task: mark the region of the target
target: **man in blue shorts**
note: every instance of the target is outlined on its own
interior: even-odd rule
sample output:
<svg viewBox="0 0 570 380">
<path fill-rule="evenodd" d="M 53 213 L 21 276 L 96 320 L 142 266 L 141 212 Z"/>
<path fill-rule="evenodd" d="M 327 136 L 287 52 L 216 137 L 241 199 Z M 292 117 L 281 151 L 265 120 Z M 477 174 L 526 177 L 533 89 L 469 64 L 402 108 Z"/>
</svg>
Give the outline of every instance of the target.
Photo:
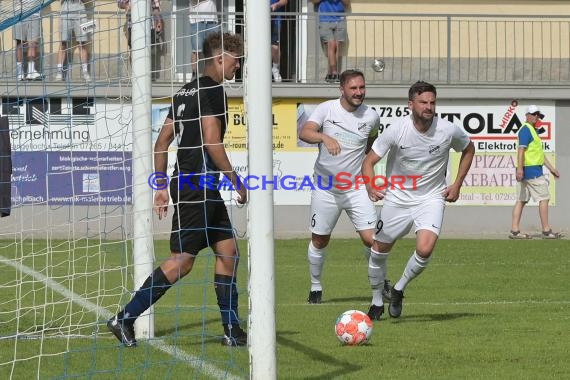
<svg viewBox="0 0 570 380">
<path fill-rule="evenodd" d="M 272 16 L 271 21 L 271 40 L 272 62 L 272 71 L 273 81 L 277 83 L 282 82 L 282 77 L 280 73 L 280 43 L 281 21 L 281 16 Z M 288 0 L 270 0 L 270 4 L 271 12 L 281 12 L 288 2 Z"/>
<path fill-rule="evenodd" d="M 343 45 L 347 38 L 347 26 L 346 17 L 340 14 L 346 12 L 350 5 L 350 0 L 311 0 L 315 6 L 315 11 L 319 13 L 319 32 L 321 43 L 325 46 L 326 50 L 328 65 L 327 76 L 326 74 L 325 81 L 330 83 L 339 82 L 339 70 L 338 66 L 342 53 Z"/>
<path fill-rule="evenodd" d="M 196 78 L 198 74 L 198 62 L 202 53 L 203 44 L 206 37 L 210 34 L 219 31 L 218 18 L 216 5 L 213 0 L 190 0 L 190 13 L 189 17 L 190 25 L 190 32 L 192 72 L 192 80 Z"/>
</svg>

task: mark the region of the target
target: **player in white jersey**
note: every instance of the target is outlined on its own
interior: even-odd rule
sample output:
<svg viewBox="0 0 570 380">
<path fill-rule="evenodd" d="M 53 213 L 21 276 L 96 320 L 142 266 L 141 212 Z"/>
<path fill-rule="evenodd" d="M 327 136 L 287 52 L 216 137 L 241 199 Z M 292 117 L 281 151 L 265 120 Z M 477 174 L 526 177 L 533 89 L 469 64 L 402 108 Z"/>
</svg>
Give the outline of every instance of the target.
<svg viewBox="0 0 570 380">
<path fill-rule="evenodd" d="M 331 234 L 337 222 L 341 212 L 345 210 L 368 250 L 372 243 L 377 216 L 374 204 L 369 200 L 364 186 L 355 186 L 355 177 L 361 175 L 361 165 L 365 155 L 377 135 L 379 124 L 379 117 L 376 111 L 363 103 L 366 91 L 364 74 L 357 70 L 345 70 L 340 77 L 340 98 L 324 102 L 318 105 L 302 128 L 299 136 L 302 141 L 319 144 L 319 153 L 314 168 L 315 188 L 312 192 L 310 220 L 312 236 L 308 249 L 308 258 L 310 270 L 311 286 L 308 303 L 320 303 L 322 298 L 321 275 L 325 257 L 325 249 L 329 243 Z M 381 289 L 377 288 L 377 296 L 381 298 Z"/>
<path fill-rule="evenodd" d="M 415 225 L 416 247 L 406 266 L 402 276 L 391 290 L 389 310 L 390 316 L 396 318 L 401 316 L 403 292 L 408 283 L 422 272 L 429 263 L 442 226 L 445 202 L 455 202 L 459 197 L 461 187 L 471 165 L 475 150 L 473 143 L 462 128 L 447 121 L 435 116 L 436 96 L 436 87 L 426 82 L 418 82 L 410 87 L 408 105 L 411 110 L 411 115 L 399 119 L 388 128 L 374 143 L 363 163 L 362 169 L 363 177 L 374 178 L 374 165 L 383 157 L 387 155 L 386 176 L 390 184 L 384 189 L 371 181 L 365 185 L 371 201 L 385 200 L 378 223 L 371 252 L 371 261 L 381 268 L 379 278 L 374 279 L 378 285 L 386 278 L 387 258 L 396 240 L 404 236 Z M 450 186 L 446 185 L 446 175 L 450 148 L 462 153 L 456 178 Z"/>
</svg>

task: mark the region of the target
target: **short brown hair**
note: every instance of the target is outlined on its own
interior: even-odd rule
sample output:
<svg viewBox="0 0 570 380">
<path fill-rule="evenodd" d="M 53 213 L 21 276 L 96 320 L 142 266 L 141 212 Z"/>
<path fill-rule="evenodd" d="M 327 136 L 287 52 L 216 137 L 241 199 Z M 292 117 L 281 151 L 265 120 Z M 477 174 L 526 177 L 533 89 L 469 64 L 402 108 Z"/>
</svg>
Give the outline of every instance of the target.
<svg viewBox="0 0 570 380">
<path fill-rule="evenodd" d="M 243 40 L 241 36 L 242 35 L 229 33 L 216 32 L 208 35 L 204 41 L 203 48 L 203 54 L 206 59 L 214 57 L 216 55 L 216 51 L 221 50 L 223 45 L 223 51 L 232 53 L 241 56 L 243 53 Z"/>
<path fill-rule="evenodd" d="M 418 81 L 415 83 L 410 87 L 408 97 L 409 101 L 413 101 L 416 96 L 421 94 L 425 92 L 431 92 L 435 94 L 433 95 L 437 95 L 436 89 L 435 86 L 429 83 L 422 81 Z"/>
<path fill-rule="evenodd" d="M 348 69 L 344 71 L 340 74 L 339 82 L 340 80 L 340 86 L 344 86 L 345 83 L 354 77 L 359 76 L 360 76 L 365 80 L 364 74 L 360 70 L 354 69 Z"/>
</svg>

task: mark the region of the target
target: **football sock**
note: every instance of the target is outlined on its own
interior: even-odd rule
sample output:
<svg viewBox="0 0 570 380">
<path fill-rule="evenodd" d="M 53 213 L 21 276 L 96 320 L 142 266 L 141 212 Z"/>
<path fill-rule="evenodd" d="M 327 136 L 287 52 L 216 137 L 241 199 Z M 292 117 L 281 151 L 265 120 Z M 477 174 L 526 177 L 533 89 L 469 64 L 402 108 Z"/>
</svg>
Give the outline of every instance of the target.
<svg viewBox="0 0 570 380">
<path fill-rule="evenodd" d="M 35 62 L 33 60 L 29 60 L 31 61 L 28 61 L 28 73 L 31 73 L 35 71 Z"/>
<path fill-rule="evenodd" d="M 310 273 L 311 287 L 311 291 L 322 291 L 321 276 L 324 260 L 325 249 L 319 249 L 315 248 L 311 240 L 308 249 L 308 257 Z"/>
<path fill-rule="evenodd" d="M 423 258 L 418 255 L 416 251 L 414 252 L 408 261 L 402 276 L 398 282 L 393 286 L 397 290 L 403 290 L 411 280 L 418 276 L 425 268 L 428 264 L 431 259 L 431 256 L 427 258 Z"/>
<path fill-rule="evenodd" d="M 383 305 L 382 292 L 384 281 L 386 276 L 387 266 L 387 261 L 388 253 L 381 253 L 376 251 L 372 248 L 371 252 L 368 267 L 368 276 L 372 291 L 372 304 L 379 306 Z"/>
<path fill-rule="evenodd" d="M 223 325 L 239 325 L 238 310 L 238 295 L 236 283 L 237 283 L 236 277 L 227 275 L 215 274 L 214 281 L 215 292 L 217 297 L 218 305 L 219 306 Z"/>
<path fill-rule="evenodd" d="M 118 319 L 135 319 L 139 316 L 152 305 L 161 298 L 172 285 L 168 280 L 160 267 L 157 267 L 154 271 L 145 281 L 141 287 L 136 292 L 132 299 L 118 315 Z"/>
</svg>

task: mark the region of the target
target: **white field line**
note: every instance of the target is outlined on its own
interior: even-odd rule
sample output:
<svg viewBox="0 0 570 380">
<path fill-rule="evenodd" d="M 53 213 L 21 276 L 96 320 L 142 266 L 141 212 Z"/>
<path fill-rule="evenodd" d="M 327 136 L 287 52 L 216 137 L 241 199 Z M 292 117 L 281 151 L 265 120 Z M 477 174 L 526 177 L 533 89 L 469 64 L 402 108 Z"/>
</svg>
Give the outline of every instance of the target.
<svg viewBox="0 0 570 380">
<path fill-rule="evenodd" d="M 484 301 L 472 302 L 468 301 L 462 302 L 411 302 L 403 301 L 406 306 L 472 306 L 491 305 L 501 306 L 514 305 L 570 305 L 570 301 L 561 300 L 557 301 L 545 301 L 523 300 L 496 300 L 492 301 Z M 278 308 L 297 307 L 301 307 L 316 308 L 332 306 L 346 305 L 347 302 L 342 302 L 326 301 L 317 305 L 305 302 L 295 303 L 284 303 L 280 302 L 276 307 Z M 160 308 L 175 309 L 179 307 L 178 305 L 166 303 L 161 303 Z M 214 304 L 210 305 L 204 305 L 204 307 L 211 308 L 217 307 L 217 305 Z M 370 303 L 360 303 L 359 306 L 370 306 Z M 384 304 L 387 305 L 386 301 Z"/>
<path fill-rule="evenodd" d="M 102 317 L 106 320 L 114 316 L 110 311 L 91 302 L 85 299 L 44 275 L 20 263 L 8 259 L 0 255 L 0 263 L 14 268 L 26 274 L 31 276 L 38 281 L 45 283 L 48 287 L 90 312 Z M 213 365 L 208 363 L 196 356 L 185 352 L 179 348 L 168 344 L 160 339 L 151 339 L 146 342 L 155 348 L 168 354 L 185 363 L 208 376 L 217 379 L 240 379 L 240 377 L 235 376 Z"/>
<path fill-rule="evenodd" d="M 539 301 L 527 300 L 501 301 L 496 301 L 463 302 L 410 302 L 404 301 L 404 306 L 473 306 L 492 305 L 496 306 L 519 305 L 570 305 L 570 301 L 566 301 L 562 300 L 558 301 Z M 305 303 L 280 303 L 276 306 L 277 308 L 284 307 L 324 307 L 331 306 L 346 305 L 346 302 L 330 302 L 325 300 L 323 303 L 317 305 Z M 368 307 L 371 303 L 362 303 L 359 305 Z M 161 305 L 161 307 L 176 307 L 171 305 Z M 387 305 L 386 301 L 384 304 Z"/>
</svg>

